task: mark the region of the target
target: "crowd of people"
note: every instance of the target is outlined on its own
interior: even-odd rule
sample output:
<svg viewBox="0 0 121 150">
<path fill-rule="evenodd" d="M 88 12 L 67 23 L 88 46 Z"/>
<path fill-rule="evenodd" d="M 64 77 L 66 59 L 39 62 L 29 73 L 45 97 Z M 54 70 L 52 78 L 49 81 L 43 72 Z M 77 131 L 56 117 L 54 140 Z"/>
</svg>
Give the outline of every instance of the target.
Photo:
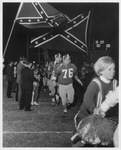
<svg viewBox="0 0 121 150">
<path fill-rule="evenodd" d="M 36 105 L 38 105 L 37 100 L 38 102 L 38 89 L 37 87 L 39 83 L 38 82 L 40 81 L 40 77 L 39 73 L 38 75 L 36 74 L 40 72 L 38 71 L 40 70 L 35 67 L 33 67 L 31 62 L 28 62 L 26 58 L 22 57 L 18 63 L 17 62 L 13 63 L 13 61 L 9 61 L 7 66 L 6 68 L 6 72 L 8 83 L 7 92 L 6 94 L 7 98 L 14 98 L 11 95 L 12 92 L 15 92 L 15 101 L 17 101 L 19 105 L 19 108 L 20 110 L 25 109 L 25 111 L 31 111 L 31 107 L 32 103 Z M 36 94 L 32 95 L 33 90 Z"/>
<path fill-rule="evenodd" d="M 81 123 L 80 122 L 87 116 L 93 114 L 100 115 L 107 118 L 113 117 L 118 118 L 118 103 L 113 108 L 112 106 L 108 107 L 105 103 L 106 97 L 111 91 L 115 91 L 117 89 L 118 83 L 116 79 L 114 79 L 115 75 L 115 63 L 112 58 L 108 56 L 104 56 L 100 58 L 94 63 L 89 64 L 85 60 L 81 67 L 77 69 L 77 66 L 71 62 L 71 57 L 68 53 L 63 56 L 59 53 L 54 56 L 54 60 L 50 62 L 46 62 L 44 66 L 41 67 L 39 64 L 32 63 L 27 61 L 26 57 L 21 57 L 19 62 L 9 61 L 6 70 L 7 77 L 8 83 L 7 92 L 6 94 L 7 98 L 12 98 L 11 94 L 12 90 L 16 93 L 15 99 L 18 103 L 19 107 L 19 110 L 31 111 L 31 105 L 39 105 L 38 98 L 39 100 L 40 93 L 42 86 L 44 91 L 48 90 L 51 100 L 53 107 L 62 103 L 63 111 L 64 118 L 68 112 L 71 108 L 75 100 L 75 95 L 77 94 L 75 86 L 80 84 L 82 95 L 82 102 L 77 113 L 74 118 L 75 126 L 76 130 L 78 129 Z M 77 141 L 81 142 L 80 137 Z"/>
</svg>

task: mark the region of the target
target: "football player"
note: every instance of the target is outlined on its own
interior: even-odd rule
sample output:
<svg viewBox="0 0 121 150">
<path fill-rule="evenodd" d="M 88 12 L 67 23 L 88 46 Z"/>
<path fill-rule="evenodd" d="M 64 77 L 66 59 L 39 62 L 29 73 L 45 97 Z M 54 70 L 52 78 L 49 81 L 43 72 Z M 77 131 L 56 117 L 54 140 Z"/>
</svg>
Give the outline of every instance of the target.
<svg viewBox="0 0 121 150">
<path fill-rule="evenodd" d="M 73 80 L 73 76 L 82 86 L 83 84 L 79 78 L 78 79 L 77 71 L 77 67 L 72 63 L 71 62 L 71 56 L 70 58 L 69 54 L 67 54 L 63 56 L 63 63 L 56 69 L 55 74 L 55 80 L 53 77 L 53 84 L 58 76 L 59 92 L 59 94 L 61 98 L 63 107 L 63 110 L 64 114 L 67 114 L 68 107 L 70 110 L 70 107 L 74 100 L 74 95 Z"/>
<path fill-rule="evenodd" d="M 55 106 L 57 102 L 58 106 L 60 104 L 60 100 L 58 92 L 58 87 L 57 80 L 59 79 L 56 78 L 55 82 L 52 82 L 53 77 L 55 73 L 55 72 L 57 69 L 62 63 L 62 58 L 60 53 L 59 53 L 55 55 L 55 61 L 50 62 L 48 68 L 48 75 L 49 79 L 48 82 L 48 86 L 50 91 L 50 95 L 52 99 L 52 105 Z"/>
</svg>

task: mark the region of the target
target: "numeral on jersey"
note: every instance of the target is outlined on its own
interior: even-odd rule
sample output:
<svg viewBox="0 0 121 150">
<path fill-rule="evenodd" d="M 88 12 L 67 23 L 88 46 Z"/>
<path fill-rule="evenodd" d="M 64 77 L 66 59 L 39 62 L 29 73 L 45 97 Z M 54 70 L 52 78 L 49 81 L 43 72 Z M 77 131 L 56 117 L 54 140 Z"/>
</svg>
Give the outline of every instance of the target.
<svg viewBox="0 0 121 150">
<path fill-rule="evenodd" d="M 69 69 L 64 69 L 61 71 L 65 73 L 64 74 L 63 78 L 72 78 L 73 76 L 73 69 L 71 68 Z"/>
</svg>

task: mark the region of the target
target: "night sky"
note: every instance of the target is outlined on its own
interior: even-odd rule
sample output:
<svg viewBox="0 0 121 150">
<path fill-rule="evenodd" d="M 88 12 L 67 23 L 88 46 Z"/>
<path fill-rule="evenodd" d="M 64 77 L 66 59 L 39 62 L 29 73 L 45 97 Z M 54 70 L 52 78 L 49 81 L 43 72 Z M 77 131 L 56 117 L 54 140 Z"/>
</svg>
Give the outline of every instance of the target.
<svg viewBox="0 0 121 150">
<path fill-rule="evenodd" d="M 114 58 L 114 59 L 118 60 L 118 56 L 119 46 L 118 47 L 119 41 L 119 3 L 86 3 L 73 3 L 63 3 L 59 2 L 57 3 L 50 3 L 51 5 L 61 12 L 66 14 L 71 19 L 84 12 L 91 10 L 91 15 L 89 23 L 89 33 L 88 40 L 90 40 L 89 44 L 88 45 L 89 49 L 93 49 L 93 41 L 96 40 L 106 40 L 104 41 L 111 44 L 111 54 Z M 6 57 L 12 56 L 17 57 L 23 53 L 24 51 L 25 53 L 26 45 L 26 37 L 28 33 L 28 29 L 27 29 L 16 23 L 6 52 Z M 7 40 L 14 20 L 20 3 L 3 3 L 3 51 L 4 51 Z"/>
</svg>

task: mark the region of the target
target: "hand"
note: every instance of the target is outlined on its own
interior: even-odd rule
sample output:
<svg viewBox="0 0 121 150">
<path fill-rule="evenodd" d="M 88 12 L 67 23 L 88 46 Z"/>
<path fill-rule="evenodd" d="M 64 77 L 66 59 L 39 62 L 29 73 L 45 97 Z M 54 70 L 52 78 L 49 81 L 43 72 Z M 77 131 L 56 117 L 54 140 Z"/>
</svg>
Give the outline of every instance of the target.
<svg viewBox="0 0 121 150">
<path fill-rule="evenodd" d="M 81 86 L 83 86 L 83 84 L 84 83 L 80 82 Z"/>
<path fill-rule="evenodd" d="M 99 109 L 99 114 L 103 117 L 105 117 L 105 113 L 100 107 Z"/>
<path fill-rule="evenodd" d="M 80 86 L 83 86 L 83 84 L 78 78 L 78 83 L 82 85 Z"/>
<path fill-rule="evenodd" d="M 101 115 L 103 118 L 105 116 L 105 112 L 103 112 L 101 108 L 94 108 L 93 113 L 93 114 L 97 115 Z"/>
<path fill-rule="evenodd" d="M 99 108 L 94 108 L 93 113 L 93 114 L 97 115 L 95 114 L 99 115 L 99 111 L 100 112 Z"/>
</svg>

